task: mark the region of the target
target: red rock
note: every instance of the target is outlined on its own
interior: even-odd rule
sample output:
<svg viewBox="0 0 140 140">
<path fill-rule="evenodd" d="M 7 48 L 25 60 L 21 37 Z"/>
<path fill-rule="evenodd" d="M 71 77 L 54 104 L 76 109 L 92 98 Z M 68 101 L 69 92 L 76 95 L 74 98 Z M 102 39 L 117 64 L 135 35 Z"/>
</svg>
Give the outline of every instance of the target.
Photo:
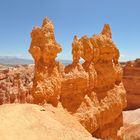
<svg viewBox="0 0 140 140">
<path fill-rule="evenodd" d="M 125 89 L 126 89 L 127 95 L 127 102 L 128 102 L 126 110 L 128 110 L 140 108 L 140 59 L 136 59 L 135 61 L 131 61 L 127 62 L 125 66 L 124 67 L 123 81 Z"/>
<path fill-rule="evenodd" d="M 0 77 L 4 77 L 2 78 L 0 78 L 0 104 L 9 103 L 26 103 L 27 101 L 26 102 L 27 97 L 32 96 L 30 93 L 31 86 L 32 84 L 32 80 L 34 72 L 34 66 L 30 65 L 29 66 L 25 66 L 19 65 L 21 66 L 15 66 L 6 68 L 3 66 L 1 66 L 0 71 Z M 29 102 L 31 103 L 32 101 L 28 99 L 28 103 Z"/>
</svg>

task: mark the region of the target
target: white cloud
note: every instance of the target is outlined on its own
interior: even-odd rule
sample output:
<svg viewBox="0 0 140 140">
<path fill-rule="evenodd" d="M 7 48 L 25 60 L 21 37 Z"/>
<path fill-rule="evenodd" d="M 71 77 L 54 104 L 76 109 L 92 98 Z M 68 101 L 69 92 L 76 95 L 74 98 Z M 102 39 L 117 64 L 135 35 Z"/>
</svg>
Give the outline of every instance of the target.
<svg viewBox="0 0 140 140">
<path fill-rule="evenodd" d="M 127 56 L 123 54 L 120 54 L 121 59 L 122 58 L 125 58 Z"/>
</svg>

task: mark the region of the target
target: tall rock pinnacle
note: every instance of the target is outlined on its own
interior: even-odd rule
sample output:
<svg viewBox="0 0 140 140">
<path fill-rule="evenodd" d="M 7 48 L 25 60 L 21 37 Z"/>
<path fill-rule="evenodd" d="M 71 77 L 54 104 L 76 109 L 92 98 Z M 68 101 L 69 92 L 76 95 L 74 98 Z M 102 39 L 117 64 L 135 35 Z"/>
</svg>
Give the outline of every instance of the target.
<svg viewBox="0 0 140 140">
<path fill-rule="evenodd" d="M 106 35 L 107 37 L 112 38 L 112 35 L 111 30 L 109 24 L 105 24 L 103 30 L 102 31 L 102 35 Z"/>
<path fill-rule="evenodd" d="M 37 27 L 32 30 L 31 35 L 32 41 L 29 50 L 35 61 L 35 76 L 34 74 L 32 93 L 35 103 L 40 104 L 49 103 L 56 107 L 59 105 L 72 114 L 92 135 L 101 138 L 108 138 L 117 139 L 117 132 L 122 125 L 123 119 L 122 115 L 122 111 L 126 105 L 126 97 L 125 90 L 122 83 L 122 70 L 120 65 L 118 61 L 120 56 L 119 51 L 116 46 L 112 39 L 112 34 L 109 25 L 105 23 L 103 30 L 100 34 L 96 34 L 89 38 L 88 36 L 83 36 L 79 40 L 77 36 L 74 37 L 72 45 L 72 52 L 73 60 L 72 64 L 65 66 L 59 62 L 56 61 L 57 54 L 61 52 L 61 46 L 56 42 L 54 34 L 54 27 L 51 21 L 47 17 L 43 21 L 42 27 Z M 82 58 L 84 61 L 83 65 L 78 61 Z"/>
</svg>

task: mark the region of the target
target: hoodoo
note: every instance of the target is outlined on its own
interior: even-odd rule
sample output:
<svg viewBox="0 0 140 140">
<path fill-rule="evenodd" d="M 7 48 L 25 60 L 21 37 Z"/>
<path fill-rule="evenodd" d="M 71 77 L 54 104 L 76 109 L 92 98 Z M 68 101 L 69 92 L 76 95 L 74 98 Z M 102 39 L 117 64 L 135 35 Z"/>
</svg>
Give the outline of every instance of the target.
<svg viewBox="0 0 140 140">
<path fill-rule="evenodd" d="M 116 46 L 112 40 L 112 35 L 109 24 L 105 24 L 103 30 L 100 34 L 96 34 L 91 37 L 84 36 L 79 39 L 75 35 L 72 45 L 72 49 L 73 61 L 71 65 L 65 66 L 59 62 L 56 61 L 57 54 L 61 52 L 61 48 L 59 44 L 55 40 L 53 23 L 46 17 L 43 22 L 42 27 L 36 27 L 32 30 L 31 35 L 32 40 L 30 45 L 29 51 L 34 59 L 35 63 L 35 76 L 34 74 L 32 93 L 35 103 L 39 104 L 49 103 L 56 107 L 60 104 L 64 108 L 78 120 L 93 136 L 100 138 L 110 138 L 117 139 L 117 133 L 123 123 L 122 111 L 126 106 L 126 93 L 124 87 L 122 83 L 122 70 L 120 64 L 118 63 L 119 55 L 119 51 Z M 81 57 L 84 61 L 83 65 L 79 63 Z"/>
</svg>

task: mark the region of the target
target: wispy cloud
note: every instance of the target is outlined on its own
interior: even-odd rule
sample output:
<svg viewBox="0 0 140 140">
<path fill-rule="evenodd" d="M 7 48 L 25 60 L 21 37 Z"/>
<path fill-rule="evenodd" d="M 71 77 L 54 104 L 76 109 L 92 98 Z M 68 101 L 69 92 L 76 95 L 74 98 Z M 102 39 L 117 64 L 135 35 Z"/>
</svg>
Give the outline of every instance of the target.
<svg viewBox="0 0 140 140">
<path fill-rule="evenodd" d="M 22 54 L 0 54 L 0 56 L 3 56 L 1 57 L 5 56 L 12 57 L 16 57 L 21 58 L 25 56 Z"/>
<path fill-rule="evenodd" d="M 120 54 L 121 59 L 122 58 L 125 58 L 127 56 L 124 54 Z"/>
</svg>

